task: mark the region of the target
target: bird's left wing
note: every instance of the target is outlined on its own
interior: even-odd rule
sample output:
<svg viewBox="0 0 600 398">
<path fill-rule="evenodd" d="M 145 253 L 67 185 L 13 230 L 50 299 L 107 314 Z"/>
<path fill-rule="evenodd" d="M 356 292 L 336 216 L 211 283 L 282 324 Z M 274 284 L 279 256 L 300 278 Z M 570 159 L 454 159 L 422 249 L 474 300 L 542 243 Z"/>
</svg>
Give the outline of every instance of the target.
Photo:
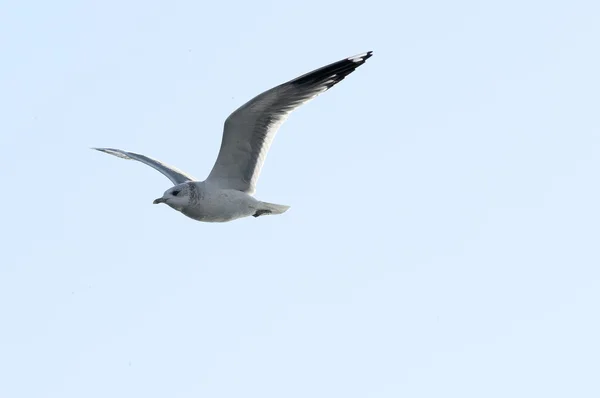
<svg viewBox="0 0 600 398">
<path fill-rule="evenodd" d="M 254 193 L 257 181 L 268 150 L 275 135 L 280 126 L 292 111 L 341 81 L 373 55 L 370 51 L 325 66 L 281 85 L 275 87 L 259 95 L 242 106 L 232 113 L 225 122 L 223 136 L 220 151 L 215 164 L 207 180 L 222 188 L 234 189 L 250 194 Z"/>
</svg>

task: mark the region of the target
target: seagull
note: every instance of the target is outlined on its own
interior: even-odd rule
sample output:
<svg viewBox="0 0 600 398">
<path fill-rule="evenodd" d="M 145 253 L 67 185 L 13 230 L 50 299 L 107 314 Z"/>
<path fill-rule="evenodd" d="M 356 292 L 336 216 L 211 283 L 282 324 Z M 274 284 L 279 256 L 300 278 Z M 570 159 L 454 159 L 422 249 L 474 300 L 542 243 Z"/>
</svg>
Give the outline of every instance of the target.
<svg viewBox="0 0 600 398">
<path fill-rule="evenodd" d="M 372 50 L 355 56 L 349 57 L 320 68 L 266 91 L 252 99 L 233 112 L 225 121 L 223 135 L 219 154 L 211 172 L 205 181 L 199 181 L 192 176 L 162 162 L 144 155 L 113 148 L 91 148 L 99 151 L 125 159 L 138 161 L 155 169 L 167 177 L 175 185 L 154 201 L 154 204 L 164 203 L 188 217 L 201 222 L 228 222 L 245 217 L 281 214 L 288 210 L 289 206 L 259 201 L 254 196 L 257 182 L 269 148 L 279 128 L 292 111 L 337 84 L 372 56 Z"/>
</svg>

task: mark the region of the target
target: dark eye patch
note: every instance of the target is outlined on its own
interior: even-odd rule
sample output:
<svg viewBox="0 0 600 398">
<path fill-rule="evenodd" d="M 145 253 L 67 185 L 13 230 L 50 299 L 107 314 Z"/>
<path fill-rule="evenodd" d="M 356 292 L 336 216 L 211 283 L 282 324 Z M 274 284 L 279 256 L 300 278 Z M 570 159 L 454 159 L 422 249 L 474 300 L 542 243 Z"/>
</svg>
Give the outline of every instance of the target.
<svg viewBox="0 0 600 398">
<path fill-rule="evenodd" d="M 173 197 L 174 196 L 177 196 L 180 192 L 180 190 L 176 190 L 172 192 Z"/>
</svg>

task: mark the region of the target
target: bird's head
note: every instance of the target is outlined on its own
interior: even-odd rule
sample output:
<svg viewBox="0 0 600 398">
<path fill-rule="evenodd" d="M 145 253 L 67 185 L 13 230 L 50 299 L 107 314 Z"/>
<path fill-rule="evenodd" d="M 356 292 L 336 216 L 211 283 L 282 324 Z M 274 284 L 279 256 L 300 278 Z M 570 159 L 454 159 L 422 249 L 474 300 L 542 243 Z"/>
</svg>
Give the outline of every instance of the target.
<svg viewBox="0 0 600 398">
<path fill-rule="evenodd" d="M 165 191 L 162 197 L 154 200 L 153 203 L 155 204 L 164 203 L 175 209 L 180 211 L 186 207 L 190 204 L 192 187 L 190 187 L 190 183 L 184 183 L 175 186 Z"/>
</svg>

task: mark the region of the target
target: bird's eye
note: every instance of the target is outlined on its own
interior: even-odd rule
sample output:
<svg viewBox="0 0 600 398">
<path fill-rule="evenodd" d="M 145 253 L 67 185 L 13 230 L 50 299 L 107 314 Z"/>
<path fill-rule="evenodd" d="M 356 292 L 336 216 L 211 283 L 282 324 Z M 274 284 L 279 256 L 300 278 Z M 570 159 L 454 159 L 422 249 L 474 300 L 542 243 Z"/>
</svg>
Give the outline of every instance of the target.
<svg viewBox="0 0 600 398">
<path fill-rule="evenodd" d="M 180 192 L 180 190 L 176 190 L 172 192 L 173 197 L 174 196 L 177 196 Z"/>
</svg>

